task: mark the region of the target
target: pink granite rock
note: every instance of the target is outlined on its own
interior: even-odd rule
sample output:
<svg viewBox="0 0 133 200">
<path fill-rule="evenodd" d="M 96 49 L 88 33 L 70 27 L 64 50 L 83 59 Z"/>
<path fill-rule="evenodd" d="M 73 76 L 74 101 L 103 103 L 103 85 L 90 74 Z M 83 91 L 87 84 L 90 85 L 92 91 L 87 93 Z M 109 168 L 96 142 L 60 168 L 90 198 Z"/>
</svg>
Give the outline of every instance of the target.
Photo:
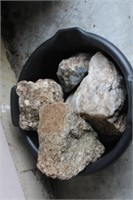
<svg viewBox="0 0 133 200">
<path fill-rule="evenodd" d="M 48 105 L 41 108 L 39 113 L 40 119 L 38 127 L 39 145 L 38 157 L 37 166 L 40 171 L 48 176 L 54 178 L 65 179 L 69 179 L 76 175 L 86 167 L 90 163 L 94 162 L 102 155 L 104 151 L 104 147 L 97 138 L 97 135 L 89 124 L 85 122 L 85 120 L 80 117 L 69 104 L 63 103 L 57 103 Z"/>
</svg>

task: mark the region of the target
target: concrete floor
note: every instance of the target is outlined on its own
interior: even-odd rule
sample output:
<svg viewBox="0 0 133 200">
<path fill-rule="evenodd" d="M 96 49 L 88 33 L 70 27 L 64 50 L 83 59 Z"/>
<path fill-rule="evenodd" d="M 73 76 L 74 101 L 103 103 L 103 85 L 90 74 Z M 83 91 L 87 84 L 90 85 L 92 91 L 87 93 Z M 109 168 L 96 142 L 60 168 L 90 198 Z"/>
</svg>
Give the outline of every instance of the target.
<svg viewBox="0 0 133 200">
<path fill-rule="evenodd" d="M 77 26 L 89 31 L 100 35 L 106 38 L 116 45 L 126 56 L 133 67 L 133 64 L 133 10 L 133 0 L 99 0 L 76 0 L 70 1 L 60 1 L 38 2 L 8 2 L 8 5 L 4 2 L 2 10 L 3 28 L 2 32 L 4 36 L 6 44 L 8 58 L 9 58 L 11 65 L 15 72 L 17 77 L 21 71 L 22 67 L 30 55 L 40 44 L 53 35 L 58 29 Z M 68 181 L 55 181 L 55 189 L 57 193 L 57 197 L 63 199 L 133 199 L 133 194 L 132 190 L 133 186 L 132 165 L 132 144 L 129 147 L 119 160 L 105 170 L 96 173 L 90 176 L 84 177 L 76 177 Z M 23 155 L 18 153 L 18 155 L 14 149 L 13 158 L 18 171 L 22 164 L 18 167 L 17 161 L 18 157 Z M 28 185 L 30 181 L 21 177 L 22 184 Z M 39 187 L 37 187 L 37 183 L 35 183 L 34 187 L 29 188 L 33 191 L 36 186 L 35 192 L 39 191 Z M 25 194 L 28 194 L 28 187 L 24 188 Z M 32 163 L 35 163 L 34 158 L 30 158 Z M 36 199 L 41 199 L 41 194 L 38 197 L 36 194 Z M 30 172 L 26 171 L 30 178 Z M 31 167 L 35 166 L 35 164 L 31 164 Z M 47 198 L 45 194 L 42 198 Z M 21 146 L 26 145 L 22 142 Z M 7 24 L 3 23 L 7 20 Z M 28 162 L 25 158 L 24 162 Z M 18 143 L 21 143 L 20 139 Z M 25 199 L 28 199 L 27 195 Z"/>
<path fill-rule="evenodd" d="M 3 155 L 1 160 L 2 166 L 0 173 L 1 180 L 3 180 L 3 184 L 2 182 L 0 189 L 1 187 L 0 194 L 0 199 L 6 199 L 10 197 L 10 199 L 24 199 L 24 196 L 22 188 L 18 177 L 17 172 L 14 165 L 11 155 L 11 152 L 9 150 L 8 144 L 6 140 L 4 132 L 0 121 L 0 132 L 2 148 L 2 152 L 4 152 L 4 155 Z M 9 176 L 10 178 L 11 181 L 9 181 Z M 5 155 L 7 156 L 4 156 Z"/>
<path fill-rule="evenodd" d="M 16 79 L 14 73 L 11 69 L 11 66 L 7 59 L 6 54 L 6 50 L 2 40 L 1 45 L 1 54 L 0 77 L 0 133 L 0 161 L 1 159 L 0 166 L 0 200 L 18 200 L 23 199 L 29 200 L 34 199 L 32 200 L 41 199 L 48 199 L 53 196 L 51 190 L 50 192 L 49 180 L 42 176 L 36 169 L 36 161 L 27 147 L 26 142 L 23 136 L 20 132 L 19 129 L 13 126 L 11 121 L 10 104 L 10 90 L 12 86 L 16 84 Z M 2 156 L 1 154 L 2 151 Z"/>
</svg>

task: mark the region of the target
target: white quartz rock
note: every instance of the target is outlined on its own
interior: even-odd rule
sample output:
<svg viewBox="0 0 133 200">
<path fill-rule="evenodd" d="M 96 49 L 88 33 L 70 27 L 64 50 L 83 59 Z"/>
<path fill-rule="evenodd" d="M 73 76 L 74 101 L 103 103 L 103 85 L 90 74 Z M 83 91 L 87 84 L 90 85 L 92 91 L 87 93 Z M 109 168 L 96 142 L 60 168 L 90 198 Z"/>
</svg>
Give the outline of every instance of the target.
<svg viewBox="0 0 133 200">
<path fill-rule="evenodd" d="M 63 94 L 61 86 L 54 81 L 50 79 L 39 79 L 39 80 L 34 83 L 35 82 L 29 81 L 21 81 L 17 84 L 17 88 L 16 91 L 19 97 L 19 107 L 20 113 L 19 120 L 19 124 L 22 129 L 29 130 L 37 130 L 37 128 L 39 120 L 39 110 L 42 105 L 45 105 L 50 104 L 56 102 L 63 101 Z"/>
<path fill-rule="evenodd" d="M 75 93 L 68 97 L 67 102 L 71 104 L 72 104 L 76 111 L 80 113 L 84 113 L 90 116 L 100 116 L 106 119 L 115 124 L 113 118 L 113 117 L 117 111 L 118 114 L 124 104 L 125 98 L 125 88 L 123 84 L 123 78 L 116 69 L 113 63 L 106 58 L 102 53 L 98 52 L 91 58 L 91 59 L 89 63 L 88 74 L 83 80 L 80 85 L 77 89 Z M 116 126 L 119 130 L 119 123 L 118 122 Z"/>
</svg>

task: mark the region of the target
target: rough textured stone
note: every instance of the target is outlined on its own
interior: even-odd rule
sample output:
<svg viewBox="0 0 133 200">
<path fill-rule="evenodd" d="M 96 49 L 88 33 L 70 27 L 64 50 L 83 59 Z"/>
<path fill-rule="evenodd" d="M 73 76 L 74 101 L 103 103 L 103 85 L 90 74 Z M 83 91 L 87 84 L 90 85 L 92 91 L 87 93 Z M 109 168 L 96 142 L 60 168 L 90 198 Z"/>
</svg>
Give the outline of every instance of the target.
<svg viewBox="0 0 133 200">
<path fill-rule="evenodd" d="M 76 85 L 80 83 L 81 79 L 82 80 L 86 73 L 87 73 L 89 64 L 90 56 L 89 54 L 85 54 L 81 53 L 67 59 L 62 60 L 58 68 L 57 75 L 59 79 L 64 91 L 67 92 L 71 91 Z"/>
<path fill-rule="evenodd" d="M 16 91 L 19 97 L 19 103 L 20 115 L 20 119 L 19 123 L 21 128 L 27 130 L 37 130 L 38 123 L 39 119 L 39 110 L 42 105 L 45 105 L 50 104 L 56 102 L 63 101 L 63 93 L 60 85 L 58 84 L 54 81 L 50 79 L 39 79 L 39 80 L 34 83 L 35 82 L 27 81 L 22 81 L 17 84 L 17 88 Z"/>
<path fill-rule="evenodd" d="M 125 126 L 125 122 L 124 118 L 119 116 L 120 111 L 124 105 L 125 97 L 125 88 L 123 83 L 123 79 L 122 77 L 116 69 L 113 63 L 106 58 L 102 53 L 98 52 L 91 58 L 91 59 L 89 63 L 88 75 L 84 78 L 80 85 L 77 89 L 75 93 L 68 97 L 67 102 L 68 102 L 73 105 L 73 106 L 78 112 L 83 114 L 87 116 L 91 121 L 91 117 L 101 121 L 101 119 L 106 120 L 107 120 L 106 124 L 108 122 L 114 125 L 114 127 L 118 133 L 117 128 L 120 132 L 124 130 Z M 123 124 L 123 128 L 122 129 L 121 124 Z M 113 135 L 113 130 L 112 133 Z"/>
<path fill-rule="evenodd" d="M 85 120 L 80 117 L 69 104 L 63 103 L 58 103 L 52 104 L 41 108 L 39 113 L 40 119 L 38 127 L 39 143 L 38 161 L 37 166 L 40 171 L 53 178 L 66 179 L 70 179 L 71 177 L 76 175 L 86 167 L 89 163 L 94 162 L 101 156 L 104 151 L 104 147 L 97 138 L 97 135 L 89 124 L 85 122 Z"/>
</svg>

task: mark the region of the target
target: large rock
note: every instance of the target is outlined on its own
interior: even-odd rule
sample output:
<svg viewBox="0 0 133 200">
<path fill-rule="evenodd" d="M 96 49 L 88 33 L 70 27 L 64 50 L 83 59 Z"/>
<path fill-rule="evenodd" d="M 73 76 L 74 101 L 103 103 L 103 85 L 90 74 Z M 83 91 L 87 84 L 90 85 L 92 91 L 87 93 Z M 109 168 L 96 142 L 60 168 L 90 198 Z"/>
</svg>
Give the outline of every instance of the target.
<svg viewBox="0 0 133 200">
<path fill-rule="evenodd" d="M 89 63 L 88 75 L 85 77 L 78 88 L 75 93 L 68 97 L 67 102 L 73 105 L 73 106 L 78 112 L 84 114 L 82 115 L 87 116 L 87 120 L 89 120 L 90 124 L 93 119 L 93 125 L 94 123 L 94 117 L 96 121 L 96 124 L 100 122 L 101 124 L 101 120 L 106 121 L 106 127 L 108 122 L 112 124 L 113 124 L 116 129 L 116 133 L 115 133 L 114 128 L 111 134 L 115 134 L 118 133 L 124 130 L 125 126 L 125 120 L 124 117 L 118 118 L 119 114 L 124 104 L 125 98 L 125 88 L 123 82 L 123 78 L 116 69 L 113 63 L 106 58 L 102 53 L 98 52 L 91 58 L 91 59 Z M 121 128 L 121 124 L 124 124 L 124 128 Z"/>
<path fill-rule="evenodd" d="M 64 91 L 67 92 L 71 91 L 77 84 L 79 84 L 85 75 L 87 73 L 89 64 L 90 56 L 91 55 L 81 53 L 81 54 L 76 55 L 67 59 L 62 60 L 58 68 L 57 75 L 59 79 Z"/>
<path fill-rule="evenodd" d="M 76 175 L 86 167 L 89 163 L 94 162 L 101 156 L 104 151 L 104 147 L 97 138 L 97 134 L 93 131 L 92 127 L 81 118 L 79 114 L 75 113 L 73 108 L 69 104 L 61 103 L 55 103 L 41 108 L 39 113 L 40 119 L 38 127 L 39 143 L 38 159 L 37 166 L 40 171 L 53 178 L 66 179 L 70 179 L 71 177 Z"/>
<path fill-rule="evenodd" d="M 39 110 L 42 105 L 44 105 L 51 104 L 51 103 L 63 101 L 63 93 L 60 85 L 58 84 L 54 81 L 50 79 L 40 79 L 36 82 L 26 81 L 22 81 L 17 84 L 17 88 L 16 91 L 19 97 L 19 101 L 20 117 L 19 123 L 21 128 L 27 130 L 37 130 L 38 123 L 39 119 Z"/>
</svg>

